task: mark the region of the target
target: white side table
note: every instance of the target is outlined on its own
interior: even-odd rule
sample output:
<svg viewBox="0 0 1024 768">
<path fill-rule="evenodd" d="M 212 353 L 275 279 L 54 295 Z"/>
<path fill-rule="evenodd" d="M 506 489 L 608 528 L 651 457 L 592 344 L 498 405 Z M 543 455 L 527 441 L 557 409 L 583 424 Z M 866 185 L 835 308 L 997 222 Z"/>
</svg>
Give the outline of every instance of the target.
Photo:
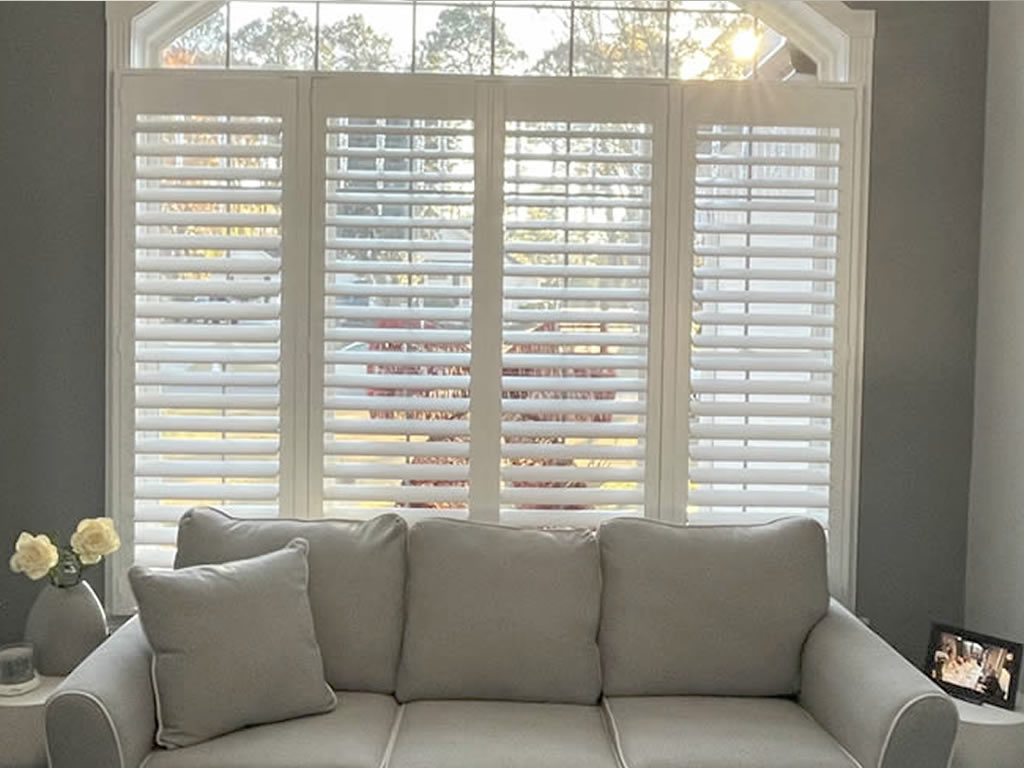
<svg viewBox="0 0 1024 768">
<path fill-rule="evenodd" d="M 952 768 L 1021 768 L 1024 764 L 1024 711 L 1012 711 L 989 705 L 983 706 L 957 699 L 955 703 L 960 716 L 960 723 L 954 750 Z"/>
<path fill-rule="evenodd" d="M 47 764 L 45 745 L 44 706 L 47 698 L 64 678 L 60 677 L 41 677 L 39 687 L 27 693 L 14 697 L 0 696 L 0 765 L 4 768 L 46 768 Z"/>
</svg>

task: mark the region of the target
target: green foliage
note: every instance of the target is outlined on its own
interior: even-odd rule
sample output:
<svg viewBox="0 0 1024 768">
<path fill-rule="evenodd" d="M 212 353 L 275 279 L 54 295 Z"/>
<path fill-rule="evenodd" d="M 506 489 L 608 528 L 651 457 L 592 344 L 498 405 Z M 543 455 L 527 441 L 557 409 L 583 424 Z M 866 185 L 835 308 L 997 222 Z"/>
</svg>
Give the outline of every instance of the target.
<svg viewBox="0 0 1024 768">
<path fill-rule="evenodd" d="M 324 70 L 349 71 L 394 71 L 399 68 L 393 49 L 393 40 L 389 35 L 376 32 L 367 22 L 363 14 L 352 14 L 345 18 L 322 28 L 320 34 L 320 51 L 319 67 Z"/>
<path fill-rule="evenodd" d="M 272 7 L 271 16 L 254 20 L 232 33 L 231 50 L 232 63 L 249 67 L 312 68 L 314 62 L 316 34 L 312 24 L 308 19 L 285 6 Z"/>
<path fill-rule="evenodd" d="M 161 66 L 172 68 L 185 67 L 223 67 L 226 62 L 226 12 L 221 8 L 196 25 L 185 31 L 161 52 Z"/>
<path fill-rule="evenodd" d="M 575 36 L 571 48 L 568 40 L 570 29 L 569 13 L 563 14 L 565 40 L 546 52 L 534 67 L 535 75 L 567 75 L 570 48 L 574 59 L 572 71 L 577 75 L 632 77 L 662 77 L 666 71 L 666 38 L 663 14 L 644 11 L 647 6 L 638 4 L 631 7 L 599 10 L 579 10 L 574 14 Z M 729 42 L 734 31 L 749 23 L 749 17 L 734 13 L 703 12 L 692 16 L 696 28 L 685 37 L 669 36 L 668 66 L 670 76 L 678 76 L 682 62 L 693 60 L 702 67 L 698 76 L 702 79 L 738 79 L 744 76 L 746 67 L 731 56 Z M 702 42 L 701 38 L 714 40 L 710 45 Z"/>
<path fill-rule="evenodd" d="M 491 70 L 491 47 L 492 19 L 490 6 L 467 5 L 444 9 L 440 14 L 436 27 L 428 32 L 418 56 L 417 69 L 424 71 L 471 74 L 489 74 Z M 494 67 L 497 72 L 505 71 L 517 62 L 525 60 L 526 54 L 511 41 L 502 20 L 493 20 L 494 44 Z"/>
<path fill-rule="evenodd" d="M 580 10 L 575 13 L 575 37 L 572 48 L 574 74 L 628 76 L 659 76 L 665 70 L 665 43 L 664 14 L 644 12 L 641 7 L 601 10 Z M 536 68 L 540 74 L 555 74 L 552 69 L 567 60 L 569 44 L 565 42 L 543 55 Z M 566 38 L 569 33 L 569 20 L 566 16 Z"/>
<path fill-rule="evenodd" d="M 732 54 L 731 43 L 734 35 L 739 31 L 750 26 L 754 22 L 751 17 L 739 14 L 707 12 L 695 15 L 695 33 L 674 43 L 673 60 L 679 64 L 687 60 L 692 59 L 703 64 L 703 69 L 699 75 L 700 79 L 734 80 L 745 78 L 749 74 L 750 63 L 737 60 Z M 714 34 L 713 41 L 709 44 L 702 43 L 697 35 L 711 30 Z M 669 72 L 670 76 L 679 77 L 681 72 Z"/>
</svg>

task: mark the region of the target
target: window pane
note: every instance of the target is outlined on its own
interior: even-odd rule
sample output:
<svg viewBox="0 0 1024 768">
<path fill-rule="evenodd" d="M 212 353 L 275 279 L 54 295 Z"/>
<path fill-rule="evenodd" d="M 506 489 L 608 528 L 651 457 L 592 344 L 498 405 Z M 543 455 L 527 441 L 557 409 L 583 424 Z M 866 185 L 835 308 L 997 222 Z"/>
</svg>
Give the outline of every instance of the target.
<svg viewBox="0 0 1024 768">
<path fill-rule="evenodd" d="M 501 57 L 495 64 L 495 73 L 512 75 L 529 74 L 556 76 L 569 76 L 569 48 L 571 16 L 569 3 L 546 3 L 541 7 L 511 0 L 496 6 L 496 27 L 499 41 L 504 34 L 525 56 Z"/>
<path fill-rule="evenodd" d="M 230 66 L 235 68 L 288 69 L 310 70 L 314 68 L 316 3 L 290 3 L 232 2 L 230 6 L 230 43 L 231 57 Z"/>
<path fill-rule="evenodd" d="M 165 47 L 161 49 L 159 57 L 160 66 L 164 68 L 202 68 L 206 67 L 221 68 L 226 67 L 227 49 L 227 15 L 225 7 L 221 7 L 194 26 L 182 33 Z"/>
<path fill-rule="evenodd" d="M 660 11 L 665 10 L 668 6 L 668 0 L 575 0 L 575 6 L 577 11 L 588 9 L 607 10 L 615 10 L 620 8 L 629 9 L 640 9 L 650 11 Z"/>
<path fill-rule="evenodd" d="M 412 23 L 412 6 L 404 2 L 394 3 L 325 3 L 320 6 L 319 59 L 319 70 L 396 72 L 409 71 L 411 67 Z"/>
<path fill-rule="evenodd" d="M 744 79 L 753 76 L 753 61 L 764 52 L 761 44 L 763 38 L 755 28 L 754 18 L 748 14 L 731 12 L 705 13 L 674 12 L 671 21 L 671 47 L 669 77 L 685 79 Z"/>
<path fill-rule="evenodd" d="M 490 6 L 465 3 L 457 5 L 443 5 L 419 3 L 416 12 L 416 71 L 454 74 L 489 74 L 491 70 L 492 15 Z M 525 56 L 503 35 L 495 44 L 495 58 L 504 67 L 510 66 L 516 58 Z"/>
<path fill-rule="evenodd" d="M 738 11 L 742 10 L 738 4 L 724 0 L 671 0 L 671 5 L 674 10 L 695 11 Z"/>
<path fill-rule="evenodd" d="M 578 9 L 575 13 L 573 74 L 581 75 L 643 77 L 664 77 L 666 67 L 665 52 L 666 12 L 639 8 Z M 664 5 L 651 2 L 650 6 Z"/>
</svg>

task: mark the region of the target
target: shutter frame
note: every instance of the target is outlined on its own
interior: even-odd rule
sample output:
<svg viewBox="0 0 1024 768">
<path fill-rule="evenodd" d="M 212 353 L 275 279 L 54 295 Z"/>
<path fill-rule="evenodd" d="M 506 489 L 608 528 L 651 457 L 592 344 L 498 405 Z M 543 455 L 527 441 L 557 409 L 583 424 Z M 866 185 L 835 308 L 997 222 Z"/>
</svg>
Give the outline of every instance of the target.
<svg viewBox="0 0 1024 768">
<path fill-rule="evenodd" d="M 727 322 L 722 327 L 743 328 L 757 322 L 780 337 L 762 348 L 752 341 L 743 341 L 732 356 L 737 370 L 743 371 L 744 351 L 776 349 L 775 356 L 801 350 L 793 334 L 803 325 L 808 338 L 830 326 L 832 334 L 830 427 L 825 429 L 826 455 L 819 448 L 775 447 L 755 440 L 751 447 L 731 449 L 693 441 L 701 434 L 716 433 L 737 437 L 743 430 L 738 426 L 700 426 L 693 435 L 687 419 L 705 417 L 720 407 L 695 406 L 677 417 L 678 445 L 698 478 L 729 477 L 712 468 L 724 461 L 753 461 L 750 477 L 760 481 L 774 461 L 808 461 L 810 467 L 829 466 L 831 475 L 823 485 L 818 471 L 815 486 L 831 489 L 828 505 L 818 513 L 808 508 L 808 514 L 827 526 L 845 520 L 845 479 L 849 403 L 855 396 L 848 379 L 854 362 L 849 323 L 853 297 L 852 221 L 856 195 L 853 163 L 857 137 L 857 90 L 848 86 L 753 84 L 690 84 L 679 86 L 681 163 L 684 189 L 681 198 L 681 243 L 701 242 L 694 236 L 728 235 L 739 227 L 696 225 L 699 216 L 731 211 L 764 216 L 765 212 L 780 211 L 777 218 L 832 215 L 834 223 L 802 228 L 805 237 L 835 237 L 833 248 L 797 248 L 786 260 L 785 248 L 696 245 L 691 251 L 698 259 L 745 258 L 754 265 L 746 276 L 705 266 L 694 269 L 692 256 L 688 274 L 679 278 L 678 291 L 687 304 L 704 299 L 739 300 L 744 292 L 734 290 L 718 292 L 691 288 L 691 281 L 714 278 L 754 280 L 762 285 L 761 294 L 748 297 L 762 299 L 774 279 L 780 286 L 802 260 L 816 259 L 820 266 L 808 271 L 807 284 L 833 285 L 833 296 L 805 296 L 820 306 L 833 306 L 831 323 L 816 317 L 805 324 L 782 299 L 798 297 L 767 296 L 772 300 L 742 312 L 696 307 L 681 317 L 680 334 L 689 334 L 691 323 Z M 789 202 L 777 207 L 771 199 L 737 203 L 732 199 L 694 195 L 697 188 L 743 189 L 742 181 L 706 185 L 708 164 L 719 158 L 697 146 L 715 136 L 737 141 L 751 135 L 731 128 L 738 125 L 831 128 L 830 136 L 811 136 L 805 143 L 838 146 L 838 163 L 817 157 L 807 164 L 789 157 L 775 168 L 835 168 L 835 183 L 764 180 L 753 186 L 755 196 L 776 186 L 787 194 L 799 189 L 836 191 L 839 202 Z M 747 512 L 695 513 L 697 507 L 715 499 L 711 492 L 697 488 L 686 492 L 688 519 L 694 523 L 757 522 L 779 516 L 748 505 Z M 732 399 L 744 391 L 741 383 L 725 379 L 696 379 L 691 382 L 692 397 Z M 801 390 L 798 384 L 772 380 L 773 374 L 756 383 L 754 400 L 788 399 Z M 707 355 L 729 341 L 712 336 L 687 346 L 688 369 L 699 359 L 710 365 Z M 760 405 L 745 416 L 757 425 L 751 429 L 762 436 L 769 433 L 771 420 L 753 414 L 766 412 Z M 756 240 L 785 234 L 787 226 L 761 225 L 748 233 Z M 799 145 L 806 131 L 785 131 L 777 145 Z M 772 143 L 769 128 L 755 128 L 752 148 Z M 797 362 L 769 356 L 764 368 L 797 368 Z M 819 383 L 806 388 L 812 400 L 826 392 Z M 820 367 L 808 353 L 802 352 L 804 369 Z M 737 503 L 742 497 L 723 489 L 719 498 Z M 819 268 L 834 269 L 834 279 L 822 282 Z M 719 171 L 750 164 L 732 160 L 719 166 Z M 825 351 L 829 348 L 817 339 L 806 346 Z M 810 414 L 821 415 L 821 409 L 802 406 Z M 780 496 L 768 498 L 772 505 L 787 500 Z M 731 409 L 723 404 L 717 412 L 725 415 Z M 807 435 L 822 429 L 806 427 Z M 793 503 L 811 500 L 793 497 Z M 730 127 L 708 129 L 711 124 Z"/>
<path fill-rule="evenodd" d="M 662 516 L 658 483 L 663 349 L 663 302 L 669 94 L 666 88 L 637 83 L 574 83 L 571 91 L 543 83 L 510 83 L 505 87 L 504 177 L 503 368 L 502 522 L 591 524 L 608 516 L 609 505 L 618 513 Z M 566 187 L 551 187 L 552 176 L 539 169 L 544 162 L 564 169 Z M 565 445 L 533 443 L 531 438 L 567 437 Z M 548 212 L 541 220 L 520 215 L 526 206 Z M 599 318 L 613 328 L 595 327 L 597 301 L 605 309 Z M 634 288 L 610 288 L 612 280 L 638 283 Z M 546 242 L 560 231 L 569 245 Z M 604 349 L 605 355 L 580 354 L 587 347 Z M 628 244 L 605 244 L 606 232 Z M 642 373 L 635 377 L 624 369 L 638 366 Z M 589 188 L 588 168 L 598 168 Z M 559 281 L 566 288 L 539 287 Z M 541 262 L 561 257 L 560 266 Z M 567 131 L 579 138 L 565 142 Z M 645 170 L 639 176 L 624 169 Z M 549 481 L 566 487 L 545 487 Z"/>
<path fill-rule="evenodd" d="M 109 560 L 109 592 L 114 610 L 127 611 L 134 605 L 124 576 L 131 562 L 167 567 L 173 559 L 173 524 L 193 502 L 221 501 L 224 490 L 243 503 L 236 514 L 275 515 L 290 503 L 284 493 L 286 470 L 279 462 L 284 431 L 291 428 L 288 401 L 295 396 L 280 375 L 175 373 L 156 361 L 163 357 L 183 360 L 206 341 L 217 346 L 201 355 L 261 359 L 274 347 L 277 360 L 287 321 L 279 282 L 287 243 L 253 233 L 281 230 L 280 214 L 226 213 L 241 210 L 234 205 L 288 207 L 285 200 L 294 170 L 297 91 L 295 77 L 255 77 L 244 73 L 118 73 L 113 86 L 117 118 L 112 135 L 116 156 L 111 224 L 113 236 L 109 302 L 118 310 L 111 347 L 111 447 L 108 464 L 108 496 L 124 544 Z M 238 435 L 214 446 L 210 440 L 173 439 L 158 431 L 135 440 L 136 429 L 164 426 L 167 419 L 196 421 L 190 416 L 153 416 L 184 408 L 184 413 L 231 413 L 226 408 L 254 409 L 251 416 L 203 417 L 249 428 L 271 428 L 274 438 L 253 440 Z M 236 248 L 277 253 L 270 261 L 227 251 L 203 265 L 188 245 L 200 250 Z M 195 295 L 193 288 L 217 291 L 228 300 L 206 304 L 180 301 Z M 237 237 L 149 233 L 181 233 L 194 226 L 199 230 L 247 233 Z M 225 448 L 239 451 L 239 459 L 221 460 Z M 166 504 L 167 493 L 182 494 L 181 503 Z M 260 189 L 242 187 L 246 178 L 263 185 Z M 230 486 L 245 473 L 253 473 L 247 483 Z M 171 173 L 155 169 L 155 165 L 173 163 Z M 212 485 L 201 482 L 204 477 L 227 478 Z M 189 117 L 219 116 L 232 122 Z M 180 279 L 189 271 L 206 277 Z M 136 370 L 136 359 L 153 370 Z M 160 282 L 181 283 L 167 290 Z M 223 213 L 196 212 L 211 207 Z"/>
<path fill-rule="evenodd" d="M 418 517 L 430 513 L 465 515 L 469 469 L 467 402 L 456 385 L 469 387 L 470 319 L 475 300 L 468 287 L 473 265 L 475 197 L 474 151 L 479 151 L 475 92 L 462 85 L 428 82 L 425 88 L 391 77 L 388 89 L 366 84 L 374 77 L 350 75 L 313 79 L 313 245 L 310 284 L 316 297 L 311 303 L 312 357 L 309 484 L 311 513 L 365 517 L 388 510 Z M 412 214 L 418 205 L 433 204 L 459 212 L 458 217 Z M 415 393 L 456 386 L 436 402 Z M 430 171 L 430 164 L 443 160 L 469 169 Z M 418 255 L 400 271 L 395 260 L 407 251 Z M 431 442 L 397 443 L 406 431 Z M 461 371 L 440 376 L 423 372 L 439 366 Z M 403 313 L 397 303 L 422 302 L 422 307 Z M 433 510 L 416 507 L 455 504 L 456 508 Z M 423 282 L 400 284 L 406 274 Z M 433 187 L 434 193 L 412 188 L 422 184 Z M 357 476 L 352 467 L 361 465 L 367 472 Z M 411 342 L 419 352 L 401 351 Z M 438 420 L 423 420 L 429 414 L 445 417 Z M 400 387 L 421 387 L 403 394 Z"/>
</svg>

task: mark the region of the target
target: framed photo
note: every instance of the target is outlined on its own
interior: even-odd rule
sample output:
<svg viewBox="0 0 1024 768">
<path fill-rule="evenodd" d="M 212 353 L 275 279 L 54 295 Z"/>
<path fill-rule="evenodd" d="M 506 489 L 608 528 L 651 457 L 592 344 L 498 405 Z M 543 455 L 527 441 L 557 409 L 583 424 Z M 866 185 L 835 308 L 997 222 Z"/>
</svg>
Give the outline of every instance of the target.
<svg viewBox="0 0 1024 768">
<path fill-rule="evenodd" d="M 948 625 L 935 623 L 932 627 L 925 668 L 927 675 L 951 695 L 977 703 L 987 703 L 1014 710 L 1021 668 L 1022 644 Z"/>
</svg>

